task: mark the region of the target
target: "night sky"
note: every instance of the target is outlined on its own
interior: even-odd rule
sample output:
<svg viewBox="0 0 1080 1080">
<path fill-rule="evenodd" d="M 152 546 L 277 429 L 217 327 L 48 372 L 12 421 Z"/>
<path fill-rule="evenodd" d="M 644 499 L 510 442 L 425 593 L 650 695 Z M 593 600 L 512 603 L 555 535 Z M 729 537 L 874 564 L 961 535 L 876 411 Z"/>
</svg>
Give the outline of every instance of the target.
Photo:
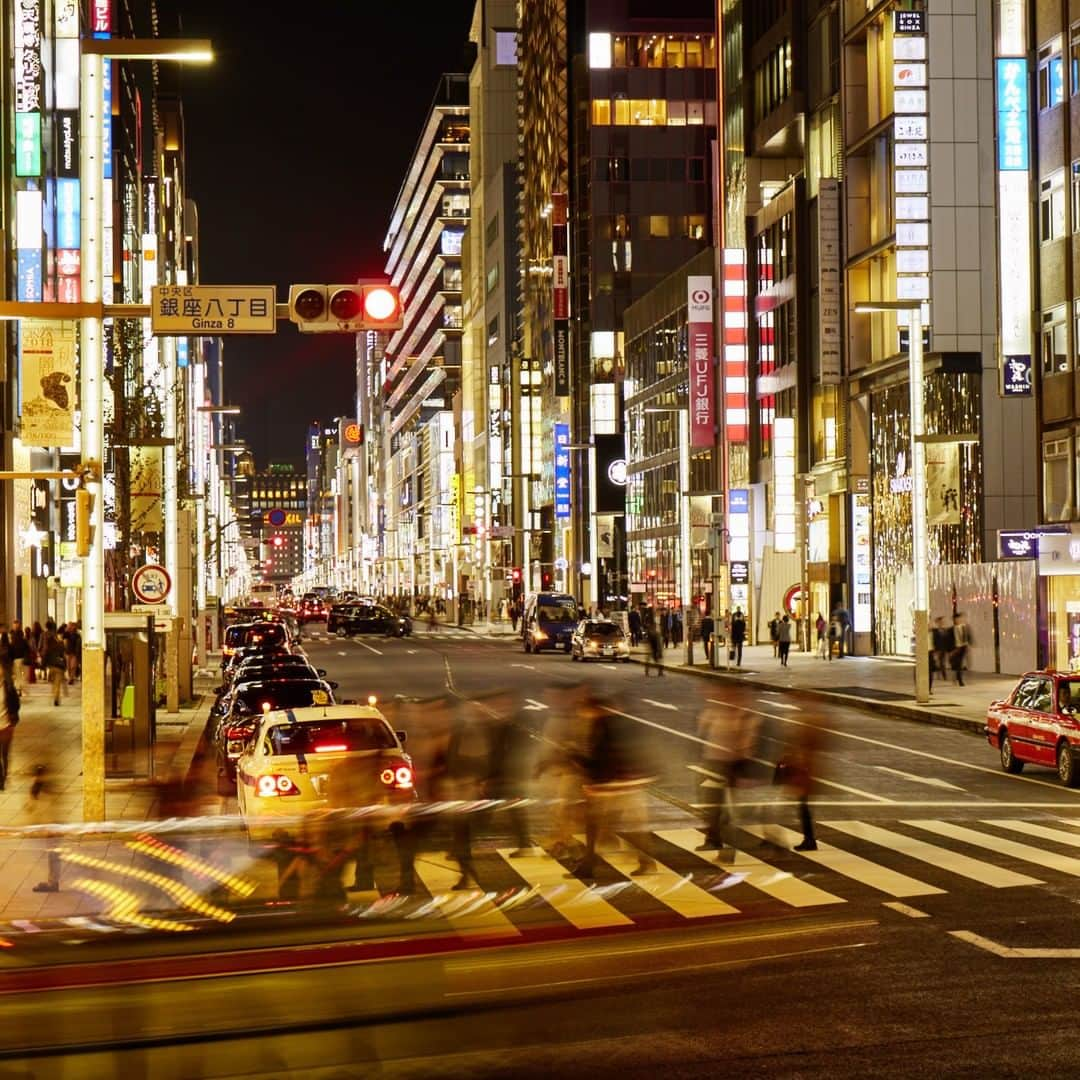
<svg viewBox="0 0 1080 1080">
<path fill-rule="evenodd" d="M 180 81 L 186 128 L 188 194 L 198 203 L 201 279 L 206 284 L 277 284 L 279 302 L 287 299 L 289 284 L 346 282 L 384 272 L 383 243 L 393 204 L 442 72 L 462 70 L 474 0 L 443 0 L 437 5 L 314 0 L 289 6 L 234 0 L 176 0 L 184 36 L 211 38 L 217 59 L 211 66 L 184 68 Z M 291 323 L 279 322 L 277 335 L 225 337 L 225 401 L 243 407 L 237 433 L 252 446 L 260 470 L 272 460 L 302 462 L 307 423 L 350 413 L 355 396 L 354 339 L 351 335 L 300 335 Z"/>
</svg>

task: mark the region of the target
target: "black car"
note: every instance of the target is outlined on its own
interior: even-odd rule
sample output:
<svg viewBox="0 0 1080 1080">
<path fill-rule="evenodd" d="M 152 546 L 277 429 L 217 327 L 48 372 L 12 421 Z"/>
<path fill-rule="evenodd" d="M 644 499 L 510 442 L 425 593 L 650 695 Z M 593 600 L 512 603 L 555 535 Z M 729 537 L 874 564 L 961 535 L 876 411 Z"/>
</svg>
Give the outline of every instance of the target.
<svg viewBox="0 0 1080 1080">
<path fill-rule="evenodd" d="M 217 769 L 219 795 L 235 794 L 236 761 L 266 711 L 336 704 L 332 693 L 337 684 L 320 679 L 287 677 L 239 683 L 224 696 L 222 713 L 218 718 L 212 735 Z"/>
<path fill-rule="evenodd" d="M 222 665 L 223 673 L 223 681 L 230 682 L 237 668 L 247 659 L 251 657 L 283 657 L 297 655 L 288 644 L 257 644 L 240 648 L 228 657 L 223 657 Z"/>
<path fill-rule="evenodd" d="M 327 632 L 345 636 L 351 636 L 359 634 L 381 634 L 387 636 L 408 636 L 412 630 L 411 621 L 407 615 L 399 615 L 380 605 L 363 602 L 335 604 L 331 609 L 327 621 Z"/>
</svg>

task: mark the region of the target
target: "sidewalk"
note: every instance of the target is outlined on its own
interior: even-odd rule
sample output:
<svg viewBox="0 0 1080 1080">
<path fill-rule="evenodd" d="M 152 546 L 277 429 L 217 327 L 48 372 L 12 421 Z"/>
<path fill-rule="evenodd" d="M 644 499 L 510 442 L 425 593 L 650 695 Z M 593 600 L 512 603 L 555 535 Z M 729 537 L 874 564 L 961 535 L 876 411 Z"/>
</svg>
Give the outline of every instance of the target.
<svg viewBox="0 0 1080 1080">
<path fill-rule="evenodd" d="M 82 824 L 81 685 L 64 686 L 60 706 L 54 706 L 49 685 L 39 682 L 26 687 L 13 740 L 6 786 L 0 794 L 0 833 L 30 826 L 51 824 L 74 825 Z M 106 818 L 111 821 L 144 821 L 158 818 L 159 782 L 177 773 L 186 775 L 196 754 L 213 698 L 209 691 L 216 681 L 201 674 L 195 680 L 193 701 L 174 714 L 158 709 L 153 780 L 106 779 Z M 0 917 L 9 919 L 86 913 L 102 909 L 102 901 L 69 893 L 35 893 L 32 886 L 48 879 L 47 838 L 17 834 L 0 838 Z M 45 800 L 39 804 L 31 795 L 35 766 L 46 765 L 49 785 Z"/>
<path fill-rule="evenodd" d="M 914 699 L 914 661 L 879 657 L 846 657 L 824 660 L 815 653 L 791 652 L 787 669 L 773 655 L 771 644 L 744 646 L 742 667 L 710 669 L 701 641 L 694 642 L 694 666 L 685 665 L 685 644 L 665 649 L 664 669 L 755 686 L 763 690 L 795 691 L 827 700 L 840 701 L 882 714 L 983 734 L 988 702 L 1008 695 L 1016 684 L 1017 676 L 966 672 L 964 687 L 935 676 L 930 704 L 918 706 Z M 726 650 L 721 650 L 721 662 L 726 663 Z M 643 663 L 643 654 L 637 653 L 634 658 Z"/>
</svg>

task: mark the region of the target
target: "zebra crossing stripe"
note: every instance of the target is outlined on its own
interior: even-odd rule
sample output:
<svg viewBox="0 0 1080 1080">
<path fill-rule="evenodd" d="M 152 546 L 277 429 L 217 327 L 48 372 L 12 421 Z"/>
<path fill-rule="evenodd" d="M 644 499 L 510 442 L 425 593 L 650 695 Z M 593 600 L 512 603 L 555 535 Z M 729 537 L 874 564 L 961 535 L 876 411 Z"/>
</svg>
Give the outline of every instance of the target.
<svg viewBox="0 0 1080 1080">
<path fill-rule="evenodd" d="M 452 857 L 444 851 L 420 854 L 414 862 L 414 871 L 428 891 L 442 902 L 435 910 L 448 920 L 456 930 L 472 933 L 494 934 L 509 937 L 520 937 L 520 932 L 508 918 L 486 897 L 477 897 L 477 890 L 453 893 L 453 886 L 460 878 L 460 871 L 454 868 Z"/>
<path fill-rule="evenodd" d="M 1080 877 L 1080 859 L 1059 854 L 1007 839 L 997 837 L 947 822 L 930 820 L 904 823 L 912 826 L 1023 861 L 1075 877 Z"/>
<path fill-rule="evenodd" d="M 834 847 L 818 840 L 818 850 L 799 852 L 802 857 L 884 893 L 897 898 L 941 894 L 944 890 L 890 869 L 857 855 Z M 793 848 L 801 839 L 801 834 L 789 829 L 778 826 L 746 826 L 744 830 L 761 838 L 776 836 L 785 844 Z"/>
<path fill-rule="evenodd" d="M 642 875 L 632 874 L 639 867 L 639 857 L 642 853 L 635 847 L 628 845 L 616 850 L 597 851 L 597 856 L 625 877 L 630 878 L 637 887 L 678 914 L 688 919 L 715 916 L 738 914 L 738 909 L 714 896 L 692 882 L 689 875 L 684 876 L 657 862 L 653 873 Z"/>
<path fill-rule="evenodd" d="M 744 852 L 736 850 L 732 860 L 723 864 L 724 868 L 755 888 L 793 907 L 804 907 L 847 902 L 842 897 L 836 896 L 774 867 Z M 656 831 L 655 836 L 685 850 L 697 854 L 695 850 L 705 839 L 705 834 L 696 828 Z"/>
<path fill-rule="evenodd" d="M 1002 828 L 1047 840 L 1071 847 L 1080 847 L 1080 837 L 1076 834 L 1035 824 L 1017 819 L 992 819 L 981 822 L 987 825 Z"/>
<path fill-rule="evenodd" d="M 568 875 L 561 863 L 545 853 L 510 858 L 512 848 L 499 848 L 498 853 L 517 874 L 531 885 L 537 887 L 543 900 L 579 929 L 631 925 L 633 921 L 580 881 Z"/>
<path fill-rule="evenodd" d="M 867 823 L 849 820 L 821 822 L 823 826 L 878 845 L 906 856 L 994 888 L 1012 887 L 1043 884 L 1040 880 L 978 860 L 936 845 Z"/>
</svg>

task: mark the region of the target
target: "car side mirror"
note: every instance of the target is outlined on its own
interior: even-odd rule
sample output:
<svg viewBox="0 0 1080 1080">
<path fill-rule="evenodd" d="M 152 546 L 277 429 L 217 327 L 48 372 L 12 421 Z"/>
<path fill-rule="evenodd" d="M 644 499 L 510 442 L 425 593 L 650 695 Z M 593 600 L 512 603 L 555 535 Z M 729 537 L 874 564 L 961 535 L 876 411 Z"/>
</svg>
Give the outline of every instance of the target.
<svg viewBox="0 0 1080 1080">
<path fill-rule="evenodd" d="M 328 681 L 328 684 L 331 689 L 338 689 L 339 683 L 335 681 Z"/>
<path fill-rule="evenodd" d="M 407 740 L 407 732 L 404 730 L 396 730 L 395 734 L 401 744 L 405 744 Z"/>
<path fill-rule="evenodd" d="M 325 669 L 317 668 L 316 671 L 317 674 L 320 678 L 325 677 L 327 673 Z"/>
</svg>

